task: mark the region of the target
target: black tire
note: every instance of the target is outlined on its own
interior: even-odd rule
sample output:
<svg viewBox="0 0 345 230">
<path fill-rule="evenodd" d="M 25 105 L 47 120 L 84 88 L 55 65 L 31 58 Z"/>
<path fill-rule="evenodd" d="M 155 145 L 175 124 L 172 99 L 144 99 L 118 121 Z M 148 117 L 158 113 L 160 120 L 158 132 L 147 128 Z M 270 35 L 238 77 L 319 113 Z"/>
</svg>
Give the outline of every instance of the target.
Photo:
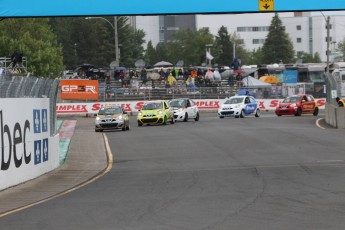
<svg viewBox="0 0 345 230">
<path fill-rule="evenodd" d="M 223 116 L 219 116 L 220 119 L 223 119 L 225 117 Z"/>
<path fill-rule="evenodd" d="M 258 108 L 255 113 L 255 117 L 260 117 L 260 110 Z"/>
<path fill-rule="evenodd" d="M 97 129 L 95 129 L 95 132 L 99 132 L 99 130 Z"/>
<path fill-rule="evenodd" d="M 244 110 L 241 110 L 240 117 L 243 118 L 245 117 L 245 113 Z"/>
<path fill-rule="evenodd" d="M 300 108 L 298 108 L 296 113 L 295 116 L 301 116 L 302 112 L 302 109 Z"/>
<path fill-rule="evenodd" d="M 186 111 L 185 116 L 183 122 L 187 122 L 188 120 L 188 113 Z"/>
<path fill-rule="evenodd" d="M 163 119 L 163 123 L 161 124 L 166 125 L 167 124 L 167 120 L 166 115 Z"/>
<path fill-rule="evenodd" d="M 200 117 L 198 111 L 197 114 L 195 118 L 195 121 L 199 121 Z"/>
<path fill-rule="evenodd" d="M 318 107 L 317 106 L 314 110 L 313 115 L 316 116 L 318 115 L 319 111 Z"/>
<path fill-rule="evenodd" d="M 130 125 L 128 123 L 128 127 L 127 125 L 126 130 L 130 130 Z"/>
<path fill-rule="evenodd" d="M 175 123 L 174 117 L 171 117 L 171 119 L 170 123 L 173 124 Z"/>
<path fill-rule="evenodd" d="M 142 123 L 138 122 L 138 126 L 141 127 L 142 125 Z"/>
<path fill-rule="evenodd" d="M 277 114 L 277 116 L 283 116 L 281 114 Z"/>
<path fill-rule="evenodd" d="M 241 116 L 235 116 L 235 118 L 239 118 Z"/>
<path fill-rule="evenodd" d="M 122 129 L 120 130 L 125 131 L 126 131 L 126 127 L 125 123 Z"/>
</svg>

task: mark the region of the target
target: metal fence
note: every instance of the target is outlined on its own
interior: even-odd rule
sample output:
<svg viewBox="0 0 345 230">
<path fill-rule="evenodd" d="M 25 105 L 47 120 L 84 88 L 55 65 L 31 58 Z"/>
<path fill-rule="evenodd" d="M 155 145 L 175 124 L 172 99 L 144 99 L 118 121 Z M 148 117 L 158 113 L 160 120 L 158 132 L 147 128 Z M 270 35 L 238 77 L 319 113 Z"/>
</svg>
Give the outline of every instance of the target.
<svg viewBox="0 0 345 230">
<path fill-rule="evenodd" d="M 32 77 L 28 75 L 24 76 L 0 76 L 0 98 L 49 98 L 50 102 L 50 108 L 49 106 L 50 114 L 50 119 L 51 135 L 55 135 L 57 131 L 56 128 L 56 106 L 57 96 L 59 85 L 59 79 L 41 78 Z"/>
</svg>

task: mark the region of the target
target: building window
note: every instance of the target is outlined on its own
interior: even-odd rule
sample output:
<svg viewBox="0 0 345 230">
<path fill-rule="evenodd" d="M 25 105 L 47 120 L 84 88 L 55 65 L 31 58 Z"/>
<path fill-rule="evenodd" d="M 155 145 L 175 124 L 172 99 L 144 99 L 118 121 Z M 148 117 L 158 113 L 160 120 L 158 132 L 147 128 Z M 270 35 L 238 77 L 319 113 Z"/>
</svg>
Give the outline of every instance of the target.
<svg viewBox="0 0 345 230">
<path fill-rule="evenodd" d="M 302 42 L 302 38 L 297 38 L 297 43 L 301 43 Z"/>
<path fill-rule="evenodd" d="M 266 39 L 253 39 L 252 42 L 254 44 L 264 44 L 265 40 Z"/>
<path fill-rule="evenodd" d="M 264 32 L 269 31 L 269 27 L 267 26 L 263 26 L 261 27 L 237 27 L 237 32 Z"/>
<path fill-rule="evenodd" d="M 296 28 L 297 30 L 301 30 L 301 25 L 297 25 Z"/>
</svg>

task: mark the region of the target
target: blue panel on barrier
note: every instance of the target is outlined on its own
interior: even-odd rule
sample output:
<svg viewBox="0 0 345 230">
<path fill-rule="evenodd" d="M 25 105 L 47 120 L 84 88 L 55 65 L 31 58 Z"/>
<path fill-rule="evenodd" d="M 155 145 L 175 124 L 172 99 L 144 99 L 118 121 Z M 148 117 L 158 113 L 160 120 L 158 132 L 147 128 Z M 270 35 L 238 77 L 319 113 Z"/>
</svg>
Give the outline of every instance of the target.
<svg viewBox="0 0 345 230">
<path fill-rule="evenodd" d="M 186 14 L 209 13 L 228 13 L 251 12 L 264 12 L 258 5 L 262 5 L 262 1 L 274 4 L 274 8 L 269 8 L 276 12 L 287 11 L 308 11 L 331 10 L 345 10 L 345 0 L 330 0 L 326 1 L 322 0 L 305 1 L 297 0 L 247 0 L 243 1 L 225 0 L 210 1 L 208 0 L 96 0 L 60 0 L 56 1 L 30 0 L 16 0 L 15 5 L 10 2 L 2 2 L 0 10 L 0 17 L 21 17 L 54 16 L 86 16 L 113 15 L 146 15 L 169 14 Z"/>
</svg>

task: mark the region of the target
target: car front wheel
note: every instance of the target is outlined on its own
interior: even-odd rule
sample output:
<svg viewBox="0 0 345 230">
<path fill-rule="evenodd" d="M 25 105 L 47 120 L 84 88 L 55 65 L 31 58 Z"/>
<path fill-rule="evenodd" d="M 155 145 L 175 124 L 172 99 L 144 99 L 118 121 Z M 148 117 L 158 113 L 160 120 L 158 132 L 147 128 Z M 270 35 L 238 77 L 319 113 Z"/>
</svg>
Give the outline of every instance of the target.
<svg viewBox="0 0 345 230">
<path fill-rule="evenodd" d="M 319 111 L 318 107 L 317 106 L 314 110 L 313 115 L 316 116 L 318 115 Z"/>
<path fill-rule="evenodd" d="M 255 113 L 255 117 L 260 117 L 260 110 L 258 108 Z"/>
<path fill-rule="evenodd" d="M 185 113 L 185 116 L 183 121 L 186 122 L 188 121 L 188 113 Z"/>
<path fill-rule="evenodd" d="M 244 110 L 241 110 L 240 117 L 243 118 L 245 117 L 245 113 Z"/>
<path fill-rule="evenodd" d="M 199 118 L 199 114 L 198 112 L 195 118 L 195 121 L 199 121 L 200 117 Z"/>
</svg>

